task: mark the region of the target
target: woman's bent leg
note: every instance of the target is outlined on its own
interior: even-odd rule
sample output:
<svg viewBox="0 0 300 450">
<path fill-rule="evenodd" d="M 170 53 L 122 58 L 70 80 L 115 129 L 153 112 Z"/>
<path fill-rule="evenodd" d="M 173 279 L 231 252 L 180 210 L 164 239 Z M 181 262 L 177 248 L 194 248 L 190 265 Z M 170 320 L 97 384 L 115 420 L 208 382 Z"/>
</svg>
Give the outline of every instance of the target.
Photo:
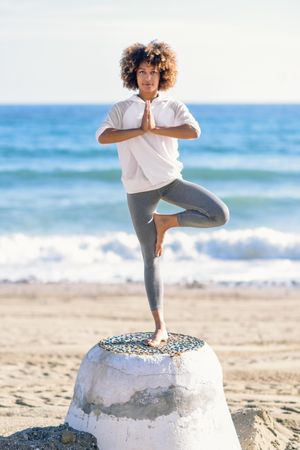
<svg viewBox="0 0 300 450">
<path fill-rule="evenodd" d="M 156 232 L 156 228 L 153 219 L 153 214 L 160 199 L 159 193 L 155 190 L 133 194 L 127 194 L 128 205 L 134 228 L 140 243 L 144 264 L 144 276 L 145 286 L 150 308 L 153 311 L 162 308 L 163 296 L 163 284 L 160 271 L 160 258 L 155 256 Z"/>
<path fill-rule="evenodd" d="M 185 209 L 185 211 L 176 214 L 179 226 L 188 227 L 200 227 L 204 228 L 220 226 L 223 225 L 229 221 L 229 211 L 225 203 L 214 194 L 201 186 L 184 180 L 179 179 L 172 186 L 163 193 L 162 198 L 164 200 Z"/>
<path fill-rule="evenodd" d="M 162 253 L 163 243 L 165 233 L 169 228 L 181 226 L 206 228 L 220 226 L 228 222 L 229 218 L 229 211 L 227 206 L 217 196 L 201 186 L 181 179 L 178 179 L 172 184 L 160 189 L 161 193 L 161 199 L 185 209 L 185 211 L 175 214 L 170 215 L 158 214 L 154 214 L 154 219 L 157 233 L 157 237 L 155 254 L 159 257 Z"/>
</svg>

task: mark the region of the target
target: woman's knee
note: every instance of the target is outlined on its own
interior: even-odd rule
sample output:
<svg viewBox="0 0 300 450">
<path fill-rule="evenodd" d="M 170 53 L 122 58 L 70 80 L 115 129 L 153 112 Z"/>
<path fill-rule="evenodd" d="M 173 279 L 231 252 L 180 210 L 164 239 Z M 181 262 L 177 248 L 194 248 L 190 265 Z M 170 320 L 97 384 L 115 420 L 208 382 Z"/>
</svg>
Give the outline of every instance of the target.
<svg viewBox="0 0 300 450">
<path fill-rule="evenodd" d="M 220 205 L 220 207 L 218 213 L 215 217 L 215 220 L 217 224 L 217 226 L 221 226 L 224 225 L 229 222 L 230 218 L 230 214 L 229 209 L 226 204 L 222 202 Z"/>
</svg>

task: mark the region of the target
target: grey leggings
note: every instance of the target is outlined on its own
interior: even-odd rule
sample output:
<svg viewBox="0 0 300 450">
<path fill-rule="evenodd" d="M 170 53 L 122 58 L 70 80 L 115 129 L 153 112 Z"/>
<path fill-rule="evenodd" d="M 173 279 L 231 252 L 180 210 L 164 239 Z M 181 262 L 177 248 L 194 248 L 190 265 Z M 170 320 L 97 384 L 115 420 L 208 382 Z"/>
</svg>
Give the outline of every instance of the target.
<svg viewBox="0 0 300 450">
<path fill-rule="evenodd" d="M 163 295 L 163 284 L 160 272 L 160 257 L 155 257 L 156 233 L 156 228 L 153 219 L 153 214 L 155 211 L 158 203 L 161 199 L 185 209 L 185 211 L 177 213 L 177 218 L 180 226 L 187 227 L 197 227 L 204 228 L 220 226 L 225 224 L 229 219 L 229 211 L 226 205 L 215 195 L 203 187 L 199 185 L 181 179 L 177 179 L 166 185 L 161 188 L 149 191 L 131 194 L 127 194 L 127 200 L 134 228 L 140 243 L 144 264 L 144 278 L 146 291 L 151 311 L 162 307 Z"/>
</svg>

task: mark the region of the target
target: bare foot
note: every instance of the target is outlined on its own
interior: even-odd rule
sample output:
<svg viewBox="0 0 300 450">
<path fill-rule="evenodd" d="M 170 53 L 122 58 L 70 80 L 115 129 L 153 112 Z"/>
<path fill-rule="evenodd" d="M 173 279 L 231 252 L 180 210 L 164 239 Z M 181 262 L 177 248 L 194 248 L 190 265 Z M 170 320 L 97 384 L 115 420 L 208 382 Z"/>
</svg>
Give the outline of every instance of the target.
<svg viewBox="0 0 300 450">
<path fill-rule="evenodd" d="M 146 342 L 146 344 L 152 347 L 157 347 L 159 346 L 161 342 L 166 342 L 168 339 L 168 334 L 166 329 L 164 328 L 158 328 L 160 329 L 156 329 L 156 330 L 151 337 Z"/>
<path fill-rule="evenodd" d="M 178 223 L 176 215 L 167 215 L 159 214 L 155 212 L 153 215 L 153 218 L 155 225 L 157 233 L 156 244 L 155 254 L 156 256 L 160 256 L 162 255 L 163 247 L 164 236 L 166 231 L 170 228 L 176 226 L 178 226 Z"/>
</svg>

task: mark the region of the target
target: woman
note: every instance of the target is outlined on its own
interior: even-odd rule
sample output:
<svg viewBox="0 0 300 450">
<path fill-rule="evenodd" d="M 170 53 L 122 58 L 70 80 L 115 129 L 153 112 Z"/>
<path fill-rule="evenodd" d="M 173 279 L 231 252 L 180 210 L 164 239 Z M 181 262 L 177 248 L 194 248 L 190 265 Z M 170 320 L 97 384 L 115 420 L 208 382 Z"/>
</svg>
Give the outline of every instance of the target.
<svg viewBox="0 0 300 450">
<path fill-rule="evenodd" d="M 119 158 L 122 170 L 122 181 L 126 191 L 128 204 L 134 228 L 140 243 L 144 264 L 144 279 L 148 300 L 155 324 L 155 331 L 146 344 L 156 347 L 168 338 L 163 312 L 163 284 L 160 273 L 160 258 L 162 254 L 165 231 L 173 227 L 214 227 L 224 225 L 229 219 L 228 208 L 218 197 L 201 186 L 184 180 L 181 174 L 183 165 L 178 159 L 178 139 L 197 139 L 200 134 L 200 127 L 185 105 L 181 102 L 161 95 L 160 91 L 165 91 L 175 85 L 177 73 L 176 56 L 170 46 L 164 42 L 152 41 L 147 46 L 137 43 L 125 49 L 121 59 L 121 76 L 125 88 L 139 91 L 126 100 L 116 103 L 96 133 L 99 144 L 117 144 Z M 161 199 L 183 208 L 182 212 L 168 215 L 156 213 L 156 208 Z"/>
</svg>

